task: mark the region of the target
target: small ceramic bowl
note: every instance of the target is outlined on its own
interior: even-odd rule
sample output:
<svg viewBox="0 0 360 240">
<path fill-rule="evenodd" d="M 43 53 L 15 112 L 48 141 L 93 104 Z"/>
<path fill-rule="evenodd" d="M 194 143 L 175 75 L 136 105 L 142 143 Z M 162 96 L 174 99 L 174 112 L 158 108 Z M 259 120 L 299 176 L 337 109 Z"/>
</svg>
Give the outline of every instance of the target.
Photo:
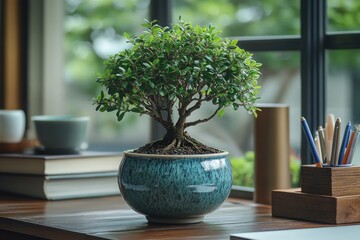
<svg viewBox="0 0 360 240">
<path fill-rule="evenodd" d="M 87 130 L 89 121 L 89 117 L 63 116 L 49 116 L 43 115 L 41 116 L 33 116 L 32 120 L 34 124 L 37 138 L 45 151 L 47 152 L 60 153 L 73 153 L 78 152 L 83 149 L 83 146 L 86 145 L 87 137 Z"/>
</svg>

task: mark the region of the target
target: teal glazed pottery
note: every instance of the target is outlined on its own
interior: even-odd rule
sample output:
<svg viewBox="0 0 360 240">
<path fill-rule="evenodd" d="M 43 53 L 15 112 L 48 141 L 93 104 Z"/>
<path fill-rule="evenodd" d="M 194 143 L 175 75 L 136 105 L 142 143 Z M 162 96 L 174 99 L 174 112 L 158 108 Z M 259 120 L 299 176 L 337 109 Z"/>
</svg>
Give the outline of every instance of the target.
<svg viewBox="0 0 360 240">
<path fill-rule="evenodd" d="M 228 152 L 214 154 L 198 155 L 164 155 L 142 154 L 134 153 L 131 151 L 126 151 L 123 159 L 119 168 L 119 186 L 122 196 L 129 206 L 139 213 L 145 215 L 148 221 L 152 222 L 172 224 L 184 224 L 201 222 L 205 215 L 219 208 L 229 195 L 232 185 L 232 171 L 230 161 L 228 157 Z"/>
</svg>

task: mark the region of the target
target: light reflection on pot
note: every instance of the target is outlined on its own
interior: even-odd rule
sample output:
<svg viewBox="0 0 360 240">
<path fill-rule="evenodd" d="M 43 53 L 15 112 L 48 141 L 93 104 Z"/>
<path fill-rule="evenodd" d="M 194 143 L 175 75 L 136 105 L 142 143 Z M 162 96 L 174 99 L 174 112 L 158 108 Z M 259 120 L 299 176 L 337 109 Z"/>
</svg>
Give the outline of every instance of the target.
<svg viewBox="0 0 360 240">
<path fill-rule="evenodd" d="M 200 193 L 207 193 L 212 192 L 217 190 L 217 187 L 213 184 L 204 184 L 202 185 L 191 185 L 187 186 L 190 190 L 191 192 Z"/>
<path fill-rule="evenodd" d="M 224 158 L 221 159 L 205 161 L 201 162 L 201 166 L 203 167 L 205 171 L 209 171 L 214 170 L 221 169 L 225 167 L 226 167 L 226 159 Z"/>
</svg>

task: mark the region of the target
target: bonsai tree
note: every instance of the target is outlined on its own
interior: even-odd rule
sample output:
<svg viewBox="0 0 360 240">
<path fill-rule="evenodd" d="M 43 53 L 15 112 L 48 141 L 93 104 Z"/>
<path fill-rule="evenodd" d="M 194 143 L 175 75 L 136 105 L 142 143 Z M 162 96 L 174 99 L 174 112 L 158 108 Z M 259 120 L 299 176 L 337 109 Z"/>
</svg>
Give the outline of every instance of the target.
<svg viewBox="0 0 360 240">
<path fill-rule="evenodd" d="M 236 110 L 240 107 L 244 107 L 250 114 L 256 115 L 257 109 L 255 105 L 259 88 L 257 80 L 260 74 L 259 69 L 261 65 L 253 60 L 251 54 L 237 46 L 237 40 L 222 39 L 219 35 L 221 33 L 212 26 L 203 27 L 195 26 L 180 19 L 172 28 L 159 26 L 155 21 L 145 23 L 146 30 L 138 36 L 131 36 L 127 33 L 123 34 L 133 46 L 110 57 L 105 63 L 105 70 L 96 81 L 105 88 L 95 100 L 96 110 L 104 112 L 116 111 L 117 120 L 121 121 L 127 112 L 131 112 L 148 115 L 163 126 L 166 130 L 166 134 L 162 139 L 147 145 L 143 150 L 152 153 L 168 154 L 179 153 L 179 147 L 184 154 L 218 152 L 218 150 L 208 147 L 192 138 L 186 133 L 185 129 L 208 121 L 217 115 L 222 117 L 225 108 L 230 107 Z M 189 120 L 189 116 L 199 109 L 206 102 L 212 103 L 215 107 L 213 112 L 201 119 Z"/>
</svg>

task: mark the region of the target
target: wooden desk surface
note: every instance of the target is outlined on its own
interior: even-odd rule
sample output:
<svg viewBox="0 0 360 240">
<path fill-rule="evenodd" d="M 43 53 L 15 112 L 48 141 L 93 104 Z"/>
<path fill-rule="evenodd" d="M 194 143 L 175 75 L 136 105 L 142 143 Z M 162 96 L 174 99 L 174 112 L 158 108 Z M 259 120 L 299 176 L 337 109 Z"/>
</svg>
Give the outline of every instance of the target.
<svg viewBox="0 0 360 240">
<path fill-rule="evenodd" d="M 206 216 L 203 223 L 183 225 L 148 224 L 145 218 L 128 207 L 120 196 L 57 201 L 47 201 L 0 194 L 0 239 L 107 239 L 218 239 L 230 239 L 230 234 L 236 233 L 282 229 L 308 228 L 325 226 L 329 225 L 271 217 L 271 206 L 255 204 L 251 201 L 235 199 L 230 199 L 219 209 L 213 213 Z"/>
</svg>

